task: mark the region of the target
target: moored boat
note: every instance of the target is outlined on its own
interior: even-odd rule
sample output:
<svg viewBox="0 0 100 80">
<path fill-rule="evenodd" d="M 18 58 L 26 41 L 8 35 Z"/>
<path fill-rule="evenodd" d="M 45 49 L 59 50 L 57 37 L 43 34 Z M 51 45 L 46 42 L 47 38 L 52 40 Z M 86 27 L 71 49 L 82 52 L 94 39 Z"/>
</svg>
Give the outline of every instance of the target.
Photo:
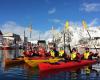
<svg viewBox="0 0 100 80">
<path fill-rule="evenodd" d="M 73 61 L 65 62 L 67 63 L 63 62 L 60 62 L 56 64 L 44 63 L 40 63 L 38 66 L 40 71 L 54 70 L 57 69 L 68 68 L 66 69 L 71 68 L 77 67 L 81 66 L 79 67 L 89 65 L 93 64 L 97 62 L 96 60 L 82 60 L 79 62 Z"/>
</svg>

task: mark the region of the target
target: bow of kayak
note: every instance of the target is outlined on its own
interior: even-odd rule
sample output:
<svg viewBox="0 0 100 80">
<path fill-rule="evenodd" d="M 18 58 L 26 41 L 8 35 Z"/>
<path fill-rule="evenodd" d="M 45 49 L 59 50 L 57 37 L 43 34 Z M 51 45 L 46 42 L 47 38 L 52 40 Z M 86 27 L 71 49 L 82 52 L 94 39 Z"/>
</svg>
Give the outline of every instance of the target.
<svg viewBox="0 0 100 80">
<path fill-rule="evenodd" d="M 90 65 L 96 63 L 96 60 L 82 60 L 79 62 L 73 61 L 65 62 L 67 63 L 63 62 L 60 62 L 56 64 L 55 62 L 55 64 L 45 63 L 39 63 L 39 65 L 38 66 L 40 71 L 52 70 L 56 69 L 69 68 L 79 67 L 80 65 L 80 67 L 83 66 Z"/>
</svg>

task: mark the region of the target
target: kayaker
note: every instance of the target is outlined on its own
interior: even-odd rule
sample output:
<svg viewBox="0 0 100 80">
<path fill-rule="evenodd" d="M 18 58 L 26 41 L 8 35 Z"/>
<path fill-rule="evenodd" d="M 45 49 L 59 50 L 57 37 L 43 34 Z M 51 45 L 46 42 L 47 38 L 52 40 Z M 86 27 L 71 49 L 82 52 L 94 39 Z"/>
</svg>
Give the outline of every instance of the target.
<svg viewBox="0 0 100 80">
<path fill-rule="evenodd" d="M 95 53 L 95 54 L 92 52 L 90 52 L 89 47 L 88 49 L 86 46 L 85 51 L 82 56 L 82 59 L 88 59 L 92 60 L 93 55 L 94 57 L 98 56 L 98 53 Z"/>
<path fill-rule="evenodd" d="M 43 47 L 39 47 L 38 50 L 39 56 L 45 56 L 46 51 L 45 50 Z"/>
<path fill-rule="evenodd" d="M 55 53 L 53 49 L 54 48 L 50 48 L 50 52 L 49 52 L 51 56 L 51 57 L 55 57 Z"/>
<path fill-rule="evenodd" d="M 37 49 L 37 47 L 33 47 L 32 52 L 33 52 L 33 56 L 39 56 Z"/>
<path fill-rule="evenodd" d="M 26 50 L 23 52 L 24 56 L 28 57 L 32 57 L 33 56 L 33 52 L 32 51 L 27 49 L 28 50 Z"/>
<path fill-rule="evenodd" d="M 71 55 L 70 56 L 70 60 L 73 61 L 80 61 L 81 58 L 80 55 L 76 49 L 77 48 L 73 48 L 72 51 Z"/>
<path fill-rule="evenodd" d="M 57 49 L 56 48 L 55 46 L 53 49 L 53 50 L 55 54 L 54 53 L 55 57 L 58 57 L 59 55 L 59 53 Z"/>
</svg>

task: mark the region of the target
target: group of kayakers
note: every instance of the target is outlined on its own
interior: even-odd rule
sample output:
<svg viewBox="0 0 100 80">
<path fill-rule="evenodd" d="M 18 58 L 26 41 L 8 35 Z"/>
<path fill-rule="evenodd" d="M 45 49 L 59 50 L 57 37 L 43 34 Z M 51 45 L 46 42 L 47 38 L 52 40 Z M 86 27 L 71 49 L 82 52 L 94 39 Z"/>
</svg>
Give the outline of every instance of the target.
<svg viewBox="0 0 100 80">
<path fill-rule="evenodd" d="M 86 47 L 84 53 L 82 54 L 78 53 L 78 52 L 74 47 L 72 50 L 72 54 L 71 52 L 70 59 L 73 60 L 80 61 L 82 59 L 88 59 L 92 60 L 92 57 L 97 57 L 98 55 L 98 53 L 94 53 L 89 50 L 90 49 Z"/>
<path fill-rule="evenodd" d="M 47 52 L 45 48 L 41 47 L 37 47 L 39 48 L 35 47 L 29 50 L 28 49 L 22 53 L 24 54 L 24 55 L 28 57 L 39 56 L 43 57 L 50 56 L 54 58 L 55 57 L 65 58 L 67 60 L 71 60 L 80 61 L 82 59 L 92 59 L 93 56 L 96 57 L 98 56 L 98 53 L 94 53 L 90 51 L 88 47 L 85 48 L 85 52 L 82 54 L 80 54 L 76 48 L 74 48 L 72 49 L 70 54 L 65 53 L 64 49 L 62 48 L 59 49 L 61 50 L 56 50 L 56 48 L 50 48 L 49 52 Z"/>
</svg>

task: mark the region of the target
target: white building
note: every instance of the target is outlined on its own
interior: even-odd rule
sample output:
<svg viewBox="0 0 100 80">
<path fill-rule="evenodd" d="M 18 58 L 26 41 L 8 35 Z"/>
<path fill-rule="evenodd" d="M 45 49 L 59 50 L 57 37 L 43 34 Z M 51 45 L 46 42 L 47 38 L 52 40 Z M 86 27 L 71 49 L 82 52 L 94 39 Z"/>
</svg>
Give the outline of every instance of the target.
<svg viewBox="0 0 100 80">
<path fill-rule="evenodd" d="M 21 36 L 13 33 L 7 32 L 9 33 L 4 33 L 3 35 L 4 41 L 3 39 L 3 44 L 6 46 L 12 45 L 20 42 L 21 41 L 20 37 Z"/>
</svg>

